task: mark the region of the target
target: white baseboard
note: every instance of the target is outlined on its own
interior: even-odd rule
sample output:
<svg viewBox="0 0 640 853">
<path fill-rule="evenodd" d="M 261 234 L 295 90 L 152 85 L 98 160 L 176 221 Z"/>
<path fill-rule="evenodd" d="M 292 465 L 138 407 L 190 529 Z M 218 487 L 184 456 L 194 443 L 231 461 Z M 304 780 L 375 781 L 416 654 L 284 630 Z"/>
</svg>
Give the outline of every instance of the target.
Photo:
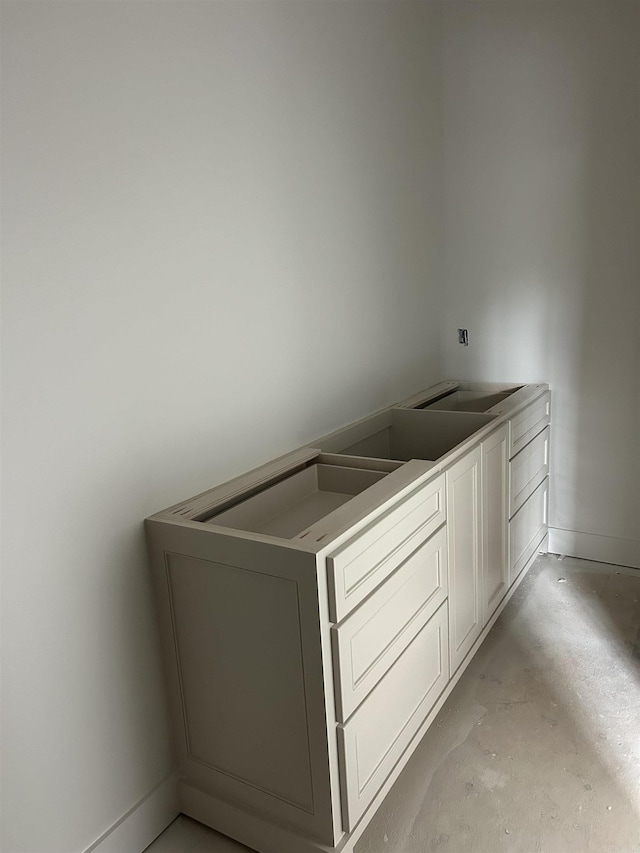
<svg viewBox="0 0 640 853">
<path fill-rule="evenodd" d="M 130 809 L 93 843 L 83 853 L 137 853 L 142 853 L 179 814 L 176 773 L 172 772 L 167 778 Z"/>
<path fill-rule="evenodd" d="M 549 551 L 552 553 L 635 568 L 640 568 L 640 540 L 624 539 L 549 527 Z"/>
</svg>

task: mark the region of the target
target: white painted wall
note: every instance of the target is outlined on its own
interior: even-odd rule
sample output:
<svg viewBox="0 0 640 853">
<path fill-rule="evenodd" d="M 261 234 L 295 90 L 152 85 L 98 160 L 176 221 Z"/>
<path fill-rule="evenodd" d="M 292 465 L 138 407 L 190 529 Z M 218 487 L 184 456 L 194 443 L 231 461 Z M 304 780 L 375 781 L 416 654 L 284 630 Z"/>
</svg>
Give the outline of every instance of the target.
<svg viewBox="0 0 640 853">
<path fill-rule="evenodd" d="M 445 377 L 551 381 L 554 391 L 554 489 L 551 521 L 578 549 L 640 554 L 640 184 L 640 5 L 636 2 L 466 2 L 428 3 L 45 2 L 3 4 L 3 727 L 2 850 L 8 853 L 84 851 L 167 776 L 171 765 L 152 602 L 140 525 L 144 516 Z M 454 342 L 459 325 L 471 330 L 468 350 Z"/>
<path fill-rule="evenodd" d="M 444 234 L 445 267 L 442 342 L 447 377 L 551 382 L 553 390 L 552 549 L 640 566 L 640 4 L 636 2 L 541 2 L 445 2 L 443 37 L 445 189 Z M 466 349 L 455 342 L 457 327 L 468 327 L 471 345 Z"/>
<path fill-rule="evenodd" d="M 438 10 L 424 4 L 317 3 L 45 2 L 3 4 L 3 372 L 3 838 L 4 853 L 56 853 L 85 850 L 166 777 L 171 765 L 153 609 L 141 527 L 143 517 L 406 395 L 439 378 L 436 298 L 441 240 L 441 93 Z"/>
</svg>

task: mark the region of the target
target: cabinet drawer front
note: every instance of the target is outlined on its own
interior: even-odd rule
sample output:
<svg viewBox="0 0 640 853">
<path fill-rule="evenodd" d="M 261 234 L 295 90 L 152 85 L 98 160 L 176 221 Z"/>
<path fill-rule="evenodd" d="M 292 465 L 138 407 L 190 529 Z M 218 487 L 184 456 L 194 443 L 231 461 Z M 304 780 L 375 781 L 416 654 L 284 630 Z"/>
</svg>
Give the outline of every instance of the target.
<svg viewBox="0 0 640 853">
<path fill-rule="evenodd" d="M 513 516 L 549 474 L 549 451 L 550 427 L 547 427 L 510 461 L 510 507 L 509 516 Z"/>
<path fill-rule="evenodd" d="M 367 699 L 358 709 L 346 725 L 338 727 L 343 804 L 344 829 L 351 831 L 413 738 L 448 681 L 447 603 L 445 602 L 428 622 Z"/>
<path fill-rule="evenodd" d="M 547 533 L 548 517 L 548 477 L 534 492 L 513 517 L 509 523 L 510 569 L 510 585 L 517 578 L 537 549 Z"/>
<path fill-rule="evenodd" d="M 331 629 L 336 662 L 336 700 L 338 721 L 344 722 L 380 680 L 447 597 L 447 555 L 446 528 L 444 526 L 413 553 L 405 562 L 370 598 L 348 617 L 342 625 Z"/>
<path fill-rule="evenodd" d="M 378 517 L 352 539 L 327 558 L 327 563 L 330 592 L 330 617 L 333 622 L 339 622 L 358 604 L 378 586 L 426 539 L 445 521 L 444 476 L 440 475 L 419 488 L 383 515 Z"/>
<path fill-rule="evenodd" d="M 547 391 L 520 413 L 515 416 L 511 423 L 510 458 L 513 457 L 550 423 L 550 392 Z"/>
</svg>

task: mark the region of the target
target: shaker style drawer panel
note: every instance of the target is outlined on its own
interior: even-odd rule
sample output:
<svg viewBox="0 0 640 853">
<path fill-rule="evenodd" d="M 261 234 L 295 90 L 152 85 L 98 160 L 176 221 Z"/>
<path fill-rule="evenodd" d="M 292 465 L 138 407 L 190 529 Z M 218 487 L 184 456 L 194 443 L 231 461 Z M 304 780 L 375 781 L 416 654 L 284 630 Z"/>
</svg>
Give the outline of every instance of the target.
<svg viewBox="0 0 640 853">
<path fill-rule="evenodd" d="M 444 490 L 444 475 L 440 475 L 419 488 L 382 515 L 376 518 L 353 538 L 327 558 L 328 575 L 330 591 L 330 617 L 333 622 L 339 622 L 358 604 L 378 586 L 425 540 L 445 521 L 446 513 Z"/>
<path fill-rule="evenodd" d="M 511 424 L 510 459 L 514 456 L 550 423 L 550 392 L 547 391 L 512 419 Z"/>
<path fill-rule="evenodd" d="M 445 601 L 365 701 L 344 726 L 338 726 L 338 736 L 343 796 L 343 821 L 345 830 L 351 831 L 417 732 L 448 681 L 448 646 L 447 605 Z"/>
<path fill-rule="evenodd" d="M 387 581 L 340 625 L 331 629 L 336 663 L 335 671 L 337 719 L 344 722 L 380 680 L 447 597 L 447 553 L 446 530 L 445 526 L 419 547 Z"/>
<path fill-rule="evenodd" d="M 510 585 L 517 578 L 537 549 L 547 533 L 548 517 L 548 479 L 547 477 L 513 517 L 509 523 L 510 575 Z"/>
<path fill-rule="evenodd" d="M 549 452 L 550 426 L 546 428 L 512 459 L 510 463 L 510 502 L 509 517 L 513 516 L 549 474 Z"/>
</svg>

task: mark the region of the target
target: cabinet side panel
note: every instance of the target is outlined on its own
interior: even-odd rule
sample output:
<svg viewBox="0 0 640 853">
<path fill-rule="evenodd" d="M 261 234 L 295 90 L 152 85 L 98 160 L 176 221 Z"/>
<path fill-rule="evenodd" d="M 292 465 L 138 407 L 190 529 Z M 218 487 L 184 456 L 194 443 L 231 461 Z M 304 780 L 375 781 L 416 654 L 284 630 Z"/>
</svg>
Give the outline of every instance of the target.
<svg viewBox="0 0 640 853">
<path fill-rule="evenodd" d="M 326 582 L 314 555 L 273 544 L 219 533 L 205 525 L 150 519 L 146 523 L 151 565 L 155 583 L 179 771 L 185 783 L 204 792 L 222 808 L 225 802 L 278 826 L 306 834 L 325 844 L 335 844 L 341 832 L 340 806 L 334 786 L 338 774 L 329 629 L 326 620 Z"/>
<path fill-rule="evenodd" d="M 313 806 L 297 588 L 295 581 L 208 561 L 168 554 L 167 565 L 178 656 L 188 750 L 190 758 L 311 812 Z"/>
</svg>

